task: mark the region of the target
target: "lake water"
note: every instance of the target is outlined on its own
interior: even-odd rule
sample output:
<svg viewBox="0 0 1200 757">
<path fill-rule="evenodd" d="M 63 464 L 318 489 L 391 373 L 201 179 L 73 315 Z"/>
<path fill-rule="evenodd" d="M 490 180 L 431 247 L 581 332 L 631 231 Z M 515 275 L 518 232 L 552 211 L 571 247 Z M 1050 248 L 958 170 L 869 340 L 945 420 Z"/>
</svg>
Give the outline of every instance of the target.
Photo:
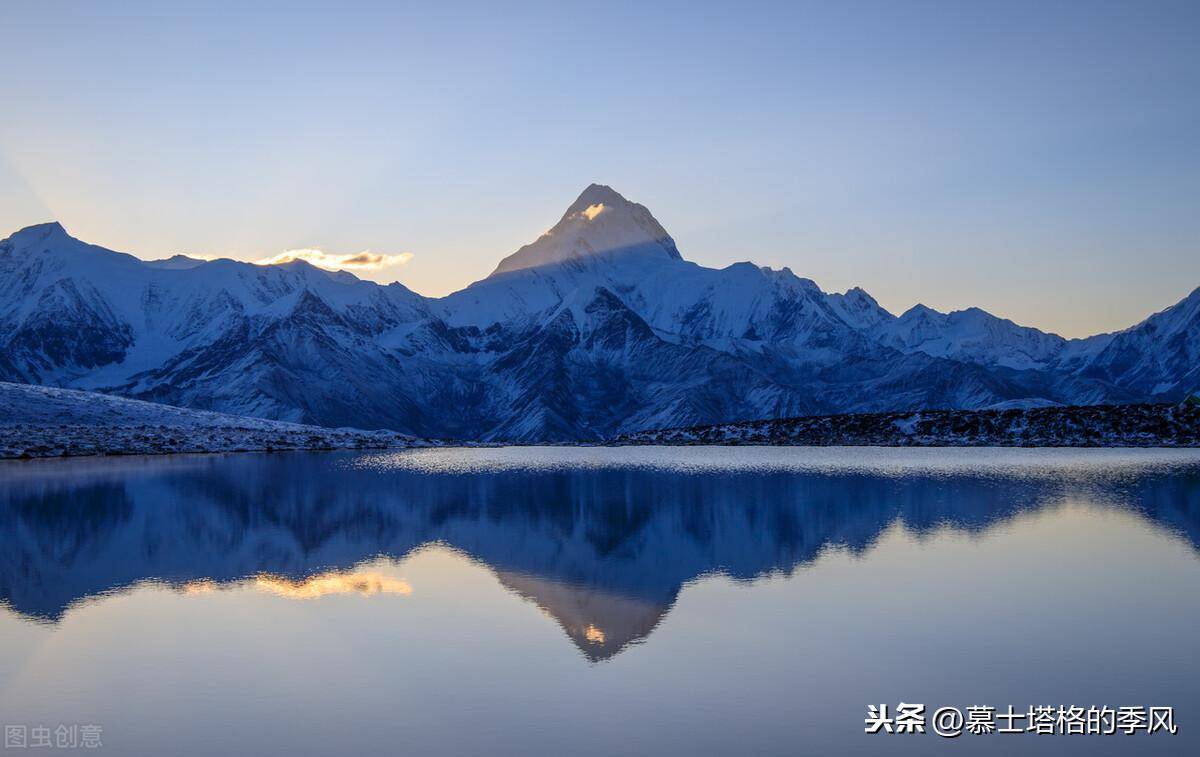
<svg viewBox="0 0 1200 757">
<path fill-rule="evenodd" d="M 125 755 L 626 754 L 1200 754 L 1200 454 L 1185 451 L 688 448 L 511 448 L 387 453 L 297 453 L 0 463 L 0 722 L 22 730 L 96 724 L 105 753 Z M 1091 736 L 863 733 L 868 704 L 956 707 L 1105 706 L 1172 706 L 1179 733 Z"/>
</svg>

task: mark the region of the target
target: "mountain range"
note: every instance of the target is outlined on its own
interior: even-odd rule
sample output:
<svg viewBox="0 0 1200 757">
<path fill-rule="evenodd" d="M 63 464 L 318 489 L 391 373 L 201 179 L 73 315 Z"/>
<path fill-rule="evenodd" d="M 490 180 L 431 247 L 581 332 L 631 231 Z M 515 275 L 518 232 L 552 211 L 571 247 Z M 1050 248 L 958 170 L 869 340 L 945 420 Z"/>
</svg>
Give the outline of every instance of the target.
<svg viewBox="0 0 1200 757">
<path fill-rule="evenodd" d="M 444 298 L 426 298 L 397 283 L 381 285 L 298 261 L 275 265 L 176 257 L 151 262 L 81 242 L 55 222 L 24 228 L 0 243 L 0 380 L 88 390 L 193 408 L 308 424 L 394 430 L 425 437 L 513 442 L 595 440 L 648 429 L 830 413 L 1179 401 L 1200 387 L 1200 290 L 1127 330 L 1071 340 L 1002 319 L 976 308 L 944 314 L 919 305 L 896 317 L 860 288 L 828 294 L 807 278 L 745 262 L 714 270 L 688 261 L 649 210 L 604 185 L 590 185 L 546 234 L 502 260 L 490 276 Z"/>
</svg>

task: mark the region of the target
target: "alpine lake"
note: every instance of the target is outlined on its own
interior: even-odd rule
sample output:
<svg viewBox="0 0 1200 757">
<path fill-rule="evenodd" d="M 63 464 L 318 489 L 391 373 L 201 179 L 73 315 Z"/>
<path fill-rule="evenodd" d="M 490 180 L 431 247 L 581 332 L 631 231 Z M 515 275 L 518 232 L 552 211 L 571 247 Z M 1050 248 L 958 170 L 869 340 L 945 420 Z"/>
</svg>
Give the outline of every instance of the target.
<svg viewBox="0 0 1200 757">
<path fill-rule="evenodd" d="M 116 755 L 470 755 L 1200 754 L 1200 450 L 935 449 L 704 447 L 512 447 L 353 452 L 118 457 L 0 463 L 0 717 L 9 753 L 89 749 Z"/>
</svg>

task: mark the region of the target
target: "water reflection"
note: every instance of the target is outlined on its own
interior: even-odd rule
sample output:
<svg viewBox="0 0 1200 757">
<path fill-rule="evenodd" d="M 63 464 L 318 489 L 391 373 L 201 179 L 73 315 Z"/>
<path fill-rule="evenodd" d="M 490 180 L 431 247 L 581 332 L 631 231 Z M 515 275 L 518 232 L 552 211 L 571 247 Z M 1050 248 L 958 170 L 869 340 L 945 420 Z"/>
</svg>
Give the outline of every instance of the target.
<svg viewBox="0 0 1200 757">
<path fill-rule="evenodd" d="M 244 583 L 258 591 L 289 599 L 316 599 L 333 595 L 354 594 L 365 596 L 388 594 L 402 596 L 412 595 L 412 588 L 407 581 L 371 571 L 329 571 L 298 580 L 292 580 L 285 577 L 261 574 Z M 229 588 L 234 584 L 220 584 L 208 578 L 185 583 L 178 589 L 185 594 L 205 594 Z"/>
<path fill-rule="evenodd" d="M 999 466 L 911 466 L 892 476 L 871 467 L 872 451 L 845 452 L 866 465 L 701 466 L 686 470 L 647 465 L 643 451 L 606 452 L 611 465 L 542 465 L 547 459 L 570 460 L 578 451 L 525 452 L 536 465 L 456 466 L 453 453 L 421 453 L 389 458 L 326 454 L 299 454 L 23 463 L 0 468 L 0 601 L 33 621 L 57 623 L 73 604 L 147 581 L 159 581 L 182 593 L 207 593 L 244 585 L 281 597 L 306 600 L 337 594 L 408 596 L 411 585 L 364 566 L 379 555 L 398 560 L 429 543 L 448 545 L 489 568 L 506 588 L 540 607 L 591 661 L 601 661 L 648 637 L 672 607 L 684 584 L 716 571 L 740 580 L 798 570 L 833 545 L 861 553 L 897 520 L 919 535 L 945 525 L 973 533 L 994 527 L 1022 511 L 1052 507 L 1078 494 L 1102 506 L 1130 509 L 1200 548 L 1200 471 L 1193 457 L 1130 453 L 1098 468 L 1067 455 L 1043 457 L 1036 475 Z M 705 455 L 736 453 L 688 452 L 691 464 Z"/>
</svg>

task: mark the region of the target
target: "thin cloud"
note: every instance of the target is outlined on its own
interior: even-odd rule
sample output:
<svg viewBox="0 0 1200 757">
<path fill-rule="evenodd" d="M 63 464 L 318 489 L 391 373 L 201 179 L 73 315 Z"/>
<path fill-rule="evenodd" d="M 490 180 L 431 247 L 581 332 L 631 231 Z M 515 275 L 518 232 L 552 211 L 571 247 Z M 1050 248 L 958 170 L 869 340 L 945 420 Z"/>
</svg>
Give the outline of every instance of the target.
<svg viewBox="0 0 1200 757">
<path fill-rule="evenodd" d="M 277 265 L 302 260 L 318 267 L 329 270 L 372 271 L 395 265 L 404 265 L 414 257 L 412 253 L 405 252 L 394 254 L 380 254 L 367 251 L 351 254 L 338 254 L 328 253 L 318 248 L 303 248 L 285 251 L 272 257 L 261 259 L 253 262 L 260 265 Z"/>
</svg>

